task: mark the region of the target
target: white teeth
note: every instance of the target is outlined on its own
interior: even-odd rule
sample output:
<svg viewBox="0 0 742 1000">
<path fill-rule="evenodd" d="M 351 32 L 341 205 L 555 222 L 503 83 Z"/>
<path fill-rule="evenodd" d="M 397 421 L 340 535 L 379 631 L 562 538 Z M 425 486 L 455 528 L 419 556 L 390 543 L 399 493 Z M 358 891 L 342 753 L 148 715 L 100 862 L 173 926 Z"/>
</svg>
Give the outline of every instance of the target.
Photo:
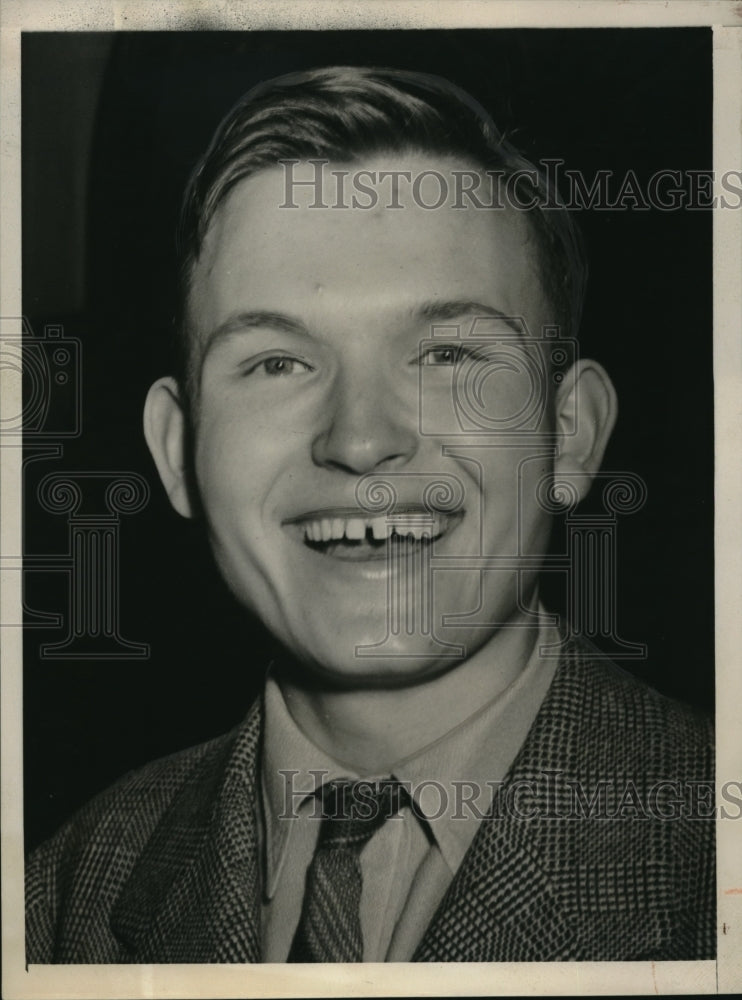
<svg viewBox="0 0 742 1000">
<path fill-rule="evenodd" d="M 370 526 L 373 534 L 373 538 L 378 541 L 383 540 L 387 537 L 388 531 L 387 522 L 385 518 L 381 517 L 373 519 L 370 523 Z"/>
<path fill-rule="evenodd" d="M 416 541 L 436 538 L 444 532 L 448 526 L 446 517 L 437 516 L 432 522 L 403 524 L 405 522 L 391 523 L 385 516 L 369 519 L 336 517 L 319 519 L 305 522 L 304 527 L 305 538 L 309 541 L 318 543 L 322 542 L 339 541 L 345 538 L 351 541 L 359 541 L 364 540 L 369 529 L 375 541 L 382 541 L 394 535 L 404 538 L 408 537 Z"/>
<path fill-rule="evenodd" d="M 420 526 L 411 526 L 408 530 L 408 536 L 409 536 L 416 540 L 420 540 L 424 537 L 430 537 L 430 527 L 426 525 L 422 525 Z"/>
<path fill-rule="evenodd" d="M 435 538 L 442 534 L 448 524 L 440 518 L 436 518 L 432 523 L 414 524 L 407 524 L 402 523 L 394 525 L 394 534 L 403 537 L 408 537 L 418 540 Z"/>
<path fill-rule="evenodd" d="M 359 519 L 350 519 L 345 526 L 345 535 L 350 540 L 361 540 L 365 537 L 366 531 L 366 525 L 364 521 Z"/>
</svg>

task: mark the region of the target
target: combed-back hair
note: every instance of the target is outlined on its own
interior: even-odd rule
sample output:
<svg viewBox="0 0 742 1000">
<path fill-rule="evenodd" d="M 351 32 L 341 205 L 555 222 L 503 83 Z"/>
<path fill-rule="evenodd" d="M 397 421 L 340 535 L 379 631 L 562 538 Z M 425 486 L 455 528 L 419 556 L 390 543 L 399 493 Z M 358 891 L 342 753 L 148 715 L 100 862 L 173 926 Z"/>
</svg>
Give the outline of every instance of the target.
<svg viewBox="0 0 742 1000">
<path fill-rule="evenodd" d="M 558 324 L 573 336 L 577 335 L 584 297 L 587 269 L 579 232 L 569 212 L 563 208 L 546 174 L 523 157 L 500 132 L 485 109 L 464 90 L 442 78 L 429 74 L 394 69 L 338 66 L 293 73 L 261 83 L 244 95 L 224 118 L 192 174 L 185 190 L 178 236 L 179 296 L 176 330 L 179 353 L 179 378 L 191 402 L 197 395 L 201 358 L 187 318 L 191 276 L 207 231 L 219 205 L 239 181 L 285 160 L 321 159 L 344 165 L 374 154 L 421 153 L 463 160 L 475 169 L 516 180 L 519 203 L 537 205 L 527 211 L 537 240 L 544 290 L 552 304 Z"/>
</svg>

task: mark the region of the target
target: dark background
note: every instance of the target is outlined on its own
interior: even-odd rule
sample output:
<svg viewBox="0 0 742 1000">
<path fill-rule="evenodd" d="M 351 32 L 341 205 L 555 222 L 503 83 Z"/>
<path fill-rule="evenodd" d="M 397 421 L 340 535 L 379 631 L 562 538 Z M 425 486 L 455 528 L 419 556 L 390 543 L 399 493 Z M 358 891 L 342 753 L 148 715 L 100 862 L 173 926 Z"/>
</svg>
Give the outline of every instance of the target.
<svg viewBox="0 0 742 1000">
<path fill-rule="evenodd" d="M 26 628 L 24 697 L 26 837 L 30 847 L 49 834 L 73 809 L 131 767 L 223 732 L 242 717 L 259 684 L 271 650 L 261 627 L 237 607 L 216 576 L 198 526 L 181 520 L 169 508 L 141 435 L 141 407 L 150 382 L 170 369 L 170 319 L 173 308 L 173 235 L 181 190 L 190 169 L 228 107 L 256 81 L 286 72 L 331 63 L 388 65 L 442 74 L 474 93 L 532 161 L 558 156 L 590 178 L 601 168 L 646 179 L 658 169 L 710 169 L 712 162 L 711 29 L 532 30 L 200 33 L 25 34 L 22 42 L 23 308 L 37 336 L 52 322 L 82 341 L 82 435 L 65 443 L 61 458 L 33 462 L 26 469 L 25 553 L 65 553 L 67 520 L 40 509 L 35 490 L 43 474 L 66 470 L 129 470 L 145 475 L 153 492 L 147 507 L 121 522 L 121 627 L 124 638 L 151 646 L 145 660 L 43 660 L 38 647 L 64 638 L 64 630 Z M 579 213 L 591 260 L 591 279 L 582 336 L 582 352 L 598 358 L 613 375 L 622 411 L 603 467 L 633 471 L 649 484 L 645 508 L 619 521 L 618 628 L 623 639 L 648 644 L 649 660 L 626 666 L 666 693 L 708 710 L 713 704 L 713 447 L 711 213 L 706 211 L 588 211 Z M 65 612 L 68 598 L 65 574 L 31 571 L 25 577 L 25 602 L 35 610 Z"/>
</svg>

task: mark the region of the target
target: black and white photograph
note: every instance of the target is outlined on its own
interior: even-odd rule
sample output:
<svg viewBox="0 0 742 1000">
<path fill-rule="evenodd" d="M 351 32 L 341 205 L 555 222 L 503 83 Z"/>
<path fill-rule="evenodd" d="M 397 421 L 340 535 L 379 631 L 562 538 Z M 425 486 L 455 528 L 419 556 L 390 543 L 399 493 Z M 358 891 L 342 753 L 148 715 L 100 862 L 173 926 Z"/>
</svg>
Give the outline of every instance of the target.
<svg viewBox="0 0 742 1000">
<path fill-rule="evenodd" d="M 503 992 L 503 970 L 596 968 L 592 992 L 617 991 L 631 962 L 640 991 L 716 992 L 742 876 L 723 867 L 742 812 L 741 755 L 727 724 L 738 694 L 717 608 L 738 604 L 740 580 L 725 582 L 739 533 L 721 534 L 739 474 L 721 479 L 720 464 L 740 444 L 720 402 L 719 330 L 731 310 L 719 277 L 740 248 L 718 249 L 742 205 L 742 159 L 721 159 L 720 31 L 710 23 L 506 25 L 493 16 L 489 24 L 311 23 L 311 17 L 223 26 L 205 16 L 169 24 L 55 25 L 18 33 L 19 309 L 2 305 L 0 344 L 6 399 L 1 426 L 5 485 L 12 465 L 20 504 L 16 548 L 3 544 L 4 633 L 3 691 L 17 698 L 17 822 L 20 968 L 12 996 L 36 996 L 33 975 L 64 975 L 64 997 L 105 967 L 262 966 L 284 986 L 185 978 L 183 996 L 342 995 L 464 994 L 467 972 L 478 973 L 477 992 Z M 143 981 L 130 995 L 166 995 Z"/>
</svg>

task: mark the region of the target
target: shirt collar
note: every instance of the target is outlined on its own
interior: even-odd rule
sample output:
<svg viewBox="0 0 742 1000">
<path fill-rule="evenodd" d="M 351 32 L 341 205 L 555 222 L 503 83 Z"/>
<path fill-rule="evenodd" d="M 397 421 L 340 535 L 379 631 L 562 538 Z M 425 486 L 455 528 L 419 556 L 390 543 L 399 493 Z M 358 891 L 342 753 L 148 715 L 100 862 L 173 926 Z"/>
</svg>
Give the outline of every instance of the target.
<svg viewBox="0 0 742 1000">
<path fill-rule="evenodd" d="M 559 635 L 548 614 L 540 608 L 541 624 L 533 650 L 523 670 L 504 691 L 440 738 L 395 765 L 391 774 L 410 789 L 418 815 L 424 817 L 448 867 L 456 872 L 493 798 L 493 785 L 503 779 L 523 743 L 556 669 L 557 657 L 542 658 L 538 651 L 546 645 L 558 648 Z M 291 717 L 276 679 L 269 671 L 264 691 L 264 740 L 261 789 L 266 893 L 270 899 L 274 894 L 289 847 L 292 830 L 302 808 L 306 810 L 309 797 L 325 782 L 340 778 L 358 779 L 359 775 L 323 751 L 302 732 Z"/>
<path fill-rule="evenodd" d="M 394 766 L 393 775 L 410 786 L 418 812 L 425 816 L 443 857 L 452 873 L 458 869 L 491 803 L 496 785 L 504 779 L 523 743 L 551 682 L 558 661 L 558 657 L 543 658 L 538 651 L 545 645 L 559 642 L 559 634 L 555 626 L 543 623 L 547 613 L 542 611 L 542 623 L 527 664 L 506 689 L 444 735 Z"/>
<path fill-rule="evenodd" d="M 278 683 L 269 670 L 264 691 L 264 745 L 261 786 L 266 882 L 266 891 L 269 898 L 273 896 L 289 846 L 291 833 L 303 804 L 326 782 L 339 778 L 358 778 L 357 774 L 334 759 L 305 736 L 291 717 Z"/>
</svg>

